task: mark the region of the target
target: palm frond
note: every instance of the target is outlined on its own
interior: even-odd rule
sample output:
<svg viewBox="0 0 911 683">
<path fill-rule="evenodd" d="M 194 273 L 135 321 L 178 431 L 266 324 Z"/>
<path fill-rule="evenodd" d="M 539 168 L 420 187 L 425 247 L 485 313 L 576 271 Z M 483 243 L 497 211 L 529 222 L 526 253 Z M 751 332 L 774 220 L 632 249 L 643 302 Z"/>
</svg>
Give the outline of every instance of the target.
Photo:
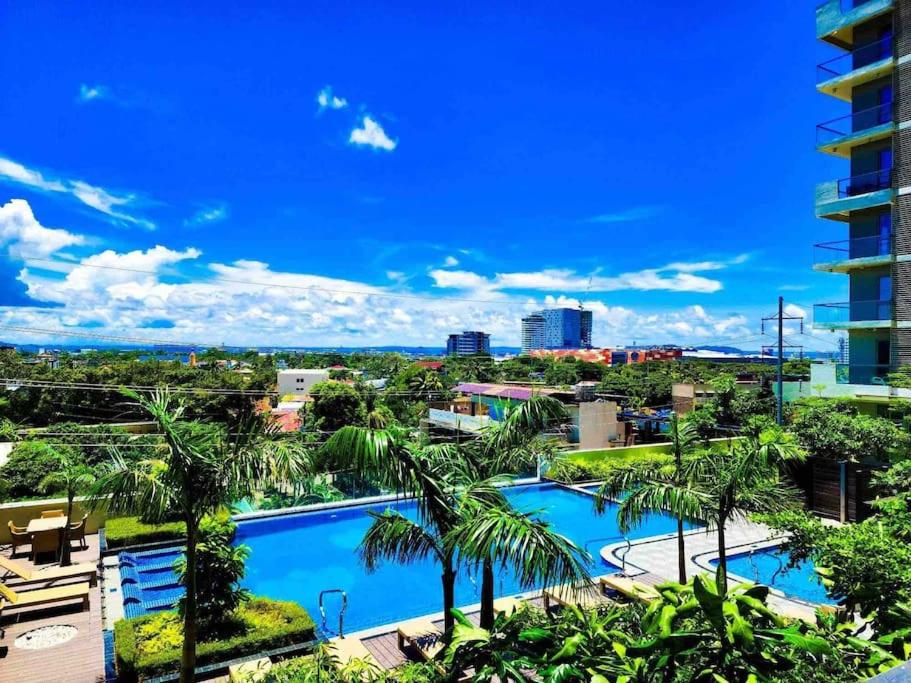
<svg viewBox="0 0 911 683">
<path fill-rule="evenodd" d="M 576 584 L 591 581 L 587 566 L 591 558 L 567 538 L 553 531 L 547 523 L 533 517 L 531 513 L 522 513 L 506 507 L 477 508 L 476 514 L 468 515 L 446 538 L 446 545 L 457 550 L 461 559 L 479 565 L 487 560 L 504 568 L 508 567 L 514 570 L 522 586 L 531 587 L 539 584 L 564 583 Z"/>
<path fill-rule="evenodd" d="M 358 548 L 359 555 L 368 571 L 374 571 L 382 560 L 387 560 L 402 564 L 406 564 L 424 559 L 433 554 L 442 560 L 442 550 L 437 540 L 427 530 L 398 512 L 389 510 L 382 513 L 368 512 L 373 520 Z"/>
<path fill-rule="evenodd" d="M 630 529 L 638 527 L 650 512 L 662 511 L 677 517 L 693 519 L 702 516 L 710 502 L 709 496 L 696 488 L 688 485 L 681 485 L 665 481 L 652 480 L 643 483 L 619 503 L 617 514 L 618 525 L 622 533 L 628 533 Z"/>
</svg>

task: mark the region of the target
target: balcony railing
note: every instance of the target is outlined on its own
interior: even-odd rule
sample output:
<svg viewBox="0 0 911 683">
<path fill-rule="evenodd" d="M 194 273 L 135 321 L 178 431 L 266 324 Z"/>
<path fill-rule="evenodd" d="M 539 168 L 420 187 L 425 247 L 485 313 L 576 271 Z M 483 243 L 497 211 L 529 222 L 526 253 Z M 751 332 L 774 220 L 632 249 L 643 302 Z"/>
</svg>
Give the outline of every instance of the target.
<svg viewBox="0 0 911 683">
<path fill-rule="evenodd" d="M 839 5 L 841 13 L 846 13 L 858 7 L 865 5 L 873 0 L 839 0 Z M 828 0 L 820 4 L 819 7 L 823 7 L 829 4 L 830 0 Z"/>
<path fill-rule="evenodd" d="M 838 197 L 842 199 L 870 193 L 892 188 L 892 168 L 857 175 L 839 180 L 837 183 Z"/>
<path fill-rule="evenodd" d="M 891 236 L 871 236 L 840 241 L 821 243 L 814 245 L 814 264 L 832 263 L 864 258 L 872 258 L 880 256 L 888 256 L 891 252 Z"/>
<path fill-rule="evenodd" d="M 829 60 L 817 66 L 817 84 L 845 75 L 853 71 L 893 56 L 893 37 L 889 36 L 857 48 L 852 51 Z"/>
<path fill-rule="evenodd" d="M 869 109 L 863 110 L 817 125 L 817 145 L 825 144 L 853 134 L 862 132 L 893 121 L 893 108 L 892 101 Z"/>
<path fill-rule="evenodd" d="M 873 364 L 869 365 L 847 364 L 836 364 L 836 384 L 845 384 L 885 385 L 887 376 L 891 368 L 890 364 Z"/>
<path fill-rule="evenodd" d="M 835 325 L 854 322 L 871 322 L 892 320 L 892 300 L 876 300 L 874 301 L 859 301 L 818 304 L 814 306 L 814 323 L 826 325 Z"/>
</svg>

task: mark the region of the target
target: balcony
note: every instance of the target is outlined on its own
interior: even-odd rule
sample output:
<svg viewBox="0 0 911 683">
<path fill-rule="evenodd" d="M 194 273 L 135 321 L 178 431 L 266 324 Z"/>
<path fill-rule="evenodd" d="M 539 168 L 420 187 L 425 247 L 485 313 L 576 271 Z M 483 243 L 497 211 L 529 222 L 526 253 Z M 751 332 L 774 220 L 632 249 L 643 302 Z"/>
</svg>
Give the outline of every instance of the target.
<svg viewBox="0 0 911 683">
<path fill-rule="evenodd" d="M 817 125 L 817 150 L 845 158 L 850 158 L 852 149 L 860 145 L 868 144 L 891 136 L 895 129 L 892 101 L 872 108 L 863 110 Z"/>
<path fill-rule="evenodd" d="M 854 88 L 890 74 L 894 70 L 895 61 L 893 51 L 894 38 L 890 36 L 881 40 L 863 46 L 818 65 L 817 70 L 817 91 L 848 102 L 852 101 Z"/>
<path fill-rule="evenodd" d="M 836 364 L 835 372 L 836 384 L 853 384 L 886 386 L 886 378 L 892 367 L 888 364 L 863 365 L 855 364 L 840 364 Z"/>
<path fill-rule="evenodd" d="M 822 272 L 835 272 L 844 273 L 857 269 L 888 265 L 894 260 L 891 251 L 891 236 L 871 236 L 841 241 L 822 243 L 814 245 L 814 270 Z"/>
<path fill-rule="evenodd" d="M 821 184 L 816 186 L 815 208 L 817 217 L 845 221 L 849 219 L 851 212 L 892 203 L 894 193 L 892 187 L 892 169 L 885 169 Z"/>
<path fill-rule="evenodd" d="M 831 330 L 840 329 L 866 329 L 887 328 L 892 326 L 892 314 L 893 302 L 889 300 L 878 300 L 876 301 L 858 301 L 818 304 L 814 306 L 814 316 L 813 323 L 816 328 Z"/>
<path fill-rule="evenodd" d="M 894 0 L 828 0 L 816 8 L 816 15 L 817 37 L 845 49 L 854 49 L 854 28 L 858 25 L 878 16 L 893 10 L 895 4 Z"/>
</svg>

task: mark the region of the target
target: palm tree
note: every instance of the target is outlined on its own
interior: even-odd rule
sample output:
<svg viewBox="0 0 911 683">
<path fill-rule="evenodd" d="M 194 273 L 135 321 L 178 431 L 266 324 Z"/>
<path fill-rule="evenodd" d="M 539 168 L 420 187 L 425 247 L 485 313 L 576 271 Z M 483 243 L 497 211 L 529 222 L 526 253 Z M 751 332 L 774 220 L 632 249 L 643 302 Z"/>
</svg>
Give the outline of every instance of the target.
<svg viewBox="0 0 911 683">
<path fill-rule="evenodd" d="M 551 428 L 555 429 L 566 422 L 568 415 L 562 403 L 555 399 L 545 396 L 534 396 L 515 407 L 507 407 L 502 420 L 490 422 L 478 440 L 457 443 L 460 464 L 464 467 L 463 476 L 467 481 L 489 479 L 506 474 L 515 474 L 532 464 L 542 453 L 549 453 L 551 444 L 542 434 Z M 491 628 L 494 618 L 494 600 L 495 578 L 492 558 L 487 557 L 482 560 L 481 617 L 481 627 Z M 497 507 L 504 509 L 508 508 L 504 498 Z"/>
<path fill-rule="evenodd" d="M 775 428 L 764 431 L 758 436 L 745 438 L 731 444 L 728 451 L 721 453 L 709 452 L 689 462 L 688 477 L 705 498 L 703 513 L 717 532 L 719 564 L 726 588 L 727 564 L 725 533 L 727 523 L 733 519 L 745 519 L 749 513 L 774 513 L 793 507 L 797 501 L 795 489 L 782 481 L 781 470 L 784 465 L 800 462 L 806 457 L 792 435 Z"/>
<path fill-rule="evenodd" d="M 666 512 L 675 516 L 677 528 L 678 574 L 680 583 L 686 583 L 686 557 L 684 527 L 685 519 L 697 517 L 701 513 L 705 500 L 705 495 L 693 487 L 684 468 L 684 459 L 691 455 L 698 439 L 695 428 L 688 422 L 672 414 L 669 423 L 673 457 L 673 463 L 648 464 L 616 469 L 608 475 L 604 483 L 595 495 L 595 509 L 601 515 L 611 505 L 612 501 L 626 495 L 619 504 L 617 514 L 618 526 L 624 535 L 641 523 L 647 513 L 654 511 Z"/>
<path fill-rule="evenodd" d="M 148 397 L 129 391 L 123 392 L 157 423 L 161 439 L 159 447 L 137 459 L 130 459 L 114 448 L 111 463 L 99 478 L 93 491 L 93 507 L 129 514 L 137 514 L 153 522 L 176 517 L 186 523 L 186 593 L 183 605 L 183 641 L 180 678 L 181 683 L 190 683 L 194 677 L 198 623 L 197 566 L 197 549 L 201 519 L 266 486 L 300 479 L 309 469 L 309 458 L 296 442 L 279 439 L 278 427 L 256 416 L 245 414 L 230 431 L 217 425 L 184 419 L 185 405 L 163 388 Z"/>
<path fill-rule="evenodd" d="M 425 368 L 408 379 L 408 389 L 428 401 L 437 395 L 444 391 L 444 385 L 440 376 L 437 372 L 429 368 Z"/>
<path fill-rule="evenodd" d="M 66 516 L 66 525 L 61 529 L 60 536 L 61 549 L 60 558 L 60 566 L 68 566 L 71 562 L 70 531 L 73 503 L 76 494 L 88 491 L 96 479 L 93 470 L 84 463 L 79 460 L 69 450 L 56 450 L 55 454 L 59 462 L 59 466 L 57 470 L 46 475 L 38 485 L 43 492 L 56 492 L 63 491 L 67 497 Z"/>
<path fill-rule="evenodd" d="M 331 436 L 323 448 L 337 467 L 351 467 L 361 475 L 371 478 L 381 486 L 415 498 L 418 510 L 418 523 L 394 513 L 377 514 L 361 545 L 360 554 L 369 570 L 383 558 L 403 562 L 415 561 L 433 553 L 440 562 L 445 625 L 445 631 L 450 631 L 454 623 L 451 611 L 454 606 L 455 572 L 454 551 L 443 546 L 442 539 L 459 521 L 450 464 L 455 461 L 455 454 L 450 445 L 423 446 L 410 440 L 407 432 L 401 429 L 373 430 L 347 425 Z"/>
</svg>

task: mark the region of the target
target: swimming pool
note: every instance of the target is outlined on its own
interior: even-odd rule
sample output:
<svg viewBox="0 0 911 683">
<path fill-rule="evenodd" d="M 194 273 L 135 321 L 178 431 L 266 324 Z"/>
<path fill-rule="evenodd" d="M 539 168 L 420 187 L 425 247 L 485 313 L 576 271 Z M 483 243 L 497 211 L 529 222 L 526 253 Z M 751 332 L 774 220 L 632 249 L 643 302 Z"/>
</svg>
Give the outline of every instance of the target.
<svg viewBox="0 0 911 683">
<path fill-rule="evenodd" d="M 320 618 L 318 600 L 320 591 L 337 588 L 346 591 L 348 604 L 345 616 L 346 633 L 442 610 L 442 593 L 439 566 L 431 559 L 406 566 L 384 562 L 374 573 L 366 573 L 355 550 L 372 522 L 368 511 L 380 512 L 392 508 L 412 518 L 416 516 L 415 502 L 399 501 L 239 521 L 236 542 L 248 545 L 251 549 L 243 585 L 255 594 L 301 603 L 318 622 Z M 595 575 L 618 570 L 600 557 L 599 549 L 622 538 L 616 523 L 616 508 L 612 505 L 602 517 L 594 514 L 592 496 L 552 484 L 536 484 L 507 488 L 505 493 L 515 507 L 526 512 L 539 511 L 542 518 L 593 556 L 589 569 Z M 455 594 L 457 606 L 480 602 L 480 577 L 462 568 L 459 572 Z M 648 515 L 640 527 L 629 534 L 630 539 L 675 532 L 675 520 L 666 514 Z M 509 572 L 500 572 L 495 591 L 497 596 L 517 594 L 523 589 Z M 340 597 L 331 594 L 326 598 L 327 636 L 336 628 Z"/>
<path fill-rule="evenodd" d="M 787 552 L 777 547 L 772 547 L 734 555 L 728 557 L 728 572 L 739 577 L 775 588 L 790 597 L 816 604 L 835 604 L 835 601 L 828 597 L 819 577 L 815 572 L 813 563 L 809 560 L 790 569 L 786 569 L 789 559 Z M 717 566 L 717 559 L 711 562 L 712 566 Z"/>
</svg>

